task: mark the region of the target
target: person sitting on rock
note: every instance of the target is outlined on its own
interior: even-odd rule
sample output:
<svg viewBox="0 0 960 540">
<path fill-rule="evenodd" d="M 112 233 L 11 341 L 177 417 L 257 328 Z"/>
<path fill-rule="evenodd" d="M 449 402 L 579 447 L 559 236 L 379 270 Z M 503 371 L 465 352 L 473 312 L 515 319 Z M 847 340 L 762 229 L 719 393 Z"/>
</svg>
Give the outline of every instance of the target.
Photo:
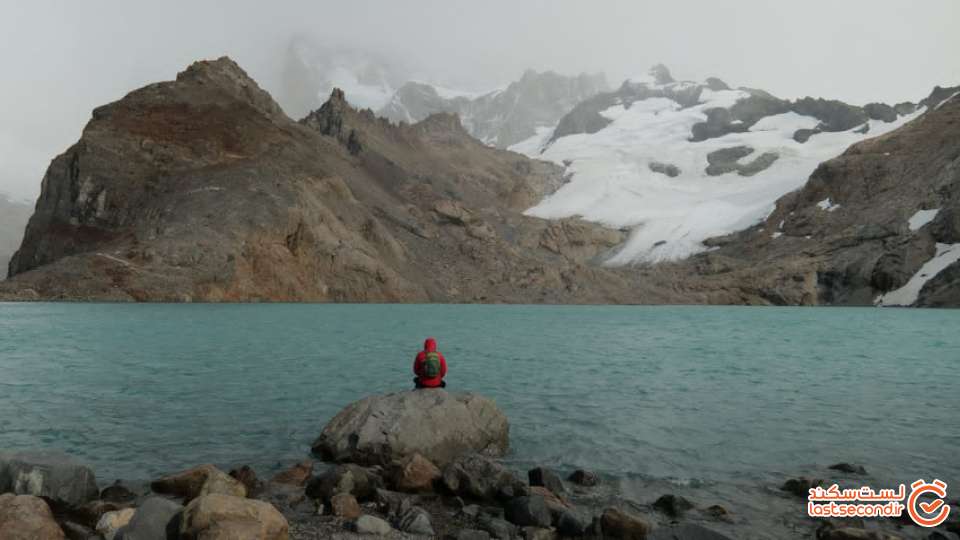
<svg viewBox="0 0 960 540">
<path fill-rule="evenodd" d="M 432 338 L 426 338 L 424 345 L 424 349 L 417 354 L 413 368 L 415 375 L 414 382 L 416 388 L 441 388 L 447 386 L 443 379 L 447 372 L 447 367 L 445 358 L 437 349 L 436 339 Z"/>
</svg>

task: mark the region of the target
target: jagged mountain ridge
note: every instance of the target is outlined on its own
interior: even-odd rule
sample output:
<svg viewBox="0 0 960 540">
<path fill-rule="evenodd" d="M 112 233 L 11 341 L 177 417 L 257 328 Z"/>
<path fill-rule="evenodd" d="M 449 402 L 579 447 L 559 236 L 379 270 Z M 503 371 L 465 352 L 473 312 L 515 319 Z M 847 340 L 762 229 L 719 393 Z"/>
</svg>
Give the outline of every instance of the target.
<svg viewBox="0 0 960 540">
<path fill-rule="evenodd" d="M 577 216 L 611 227 L 632 229 L 631 239 L 609 262 L 619 265 L 679 260 L 708 249 L 703 240 L 751 227 L 767 216 L 778 198 L 802 186 L 819 163 L 839 155 L 851 144 L 898 128 L 927 108 L 905 103 L 895 107 L 879 104 L 857 107 L 835 101 L 807 98 L 795 101 L 782 100 L 758 89 L 734 89 L 715 77 L 702 82 L 675 81 L 665 66 L 655 66 L 647 76 L 626 81 L 617 91 L 596 95 L 577 106 L 561 120 L 552 134 L 514 145 L 511 149 L 565 166 L 572 180 L 527 213 L 549 219 Z"/>
<path fill-rule="evenodd" d="M 350 106 L 338 89 L 322 107 L 296 123 L 230 59 L 194 63 L 173 81 L 150 85 L 95 110 L 78 143 L 52 161 L 22 245 L 10 264 L 11 278 L 0 287 L 0 295 L 13 298 L 203 301 L 276 300 L 418 302 L 575 302 L 666 301 L 628 272 L 598 268 L 587 263 L 624 240 L 622 234 L 576 220 L 549 222 L 520 214 L 563 181 L 559 167 L 486 146 L 468 135 L 454 115 L 439 114 L 413 125 L 396 125 Z"/>
<path fill-rule="evenodd" d="M 927 112 L 896 131 L 855 144 L 839 156 L 819 165 L 807 183 L 800 189 L 779 199 L 773 212 L 763 222 L 744 231 L 706 241 L 715 250 L 663 268 L 696 276 L 688 281 L 689 290 L 701 295 L 701 301 L 713 303 L 822 304 L 834 305 L 899 305 L 933 307 L 960 307 L 960 86 L 952 88 L 938 88 L 921 103 Z"/>
<path fill-rule="evenodd" d="M 552 129 L 563 116 L 583 100 L 607 89 L 606 79 L 602 74 L 566 76 L 549 71 L 541 73 L 528 69 L 522 77 L 505 88 L 477 96 L 459 95 L 438 89 L 426 83 L 408 82 L 398 90 L 389 103 L 377 113 L 395 122 L 416 122 L 438 112 L 457 113 L 467 131 L 483 142 L 504 148 L 524 140 L 545 129 Z"/>
</svg>

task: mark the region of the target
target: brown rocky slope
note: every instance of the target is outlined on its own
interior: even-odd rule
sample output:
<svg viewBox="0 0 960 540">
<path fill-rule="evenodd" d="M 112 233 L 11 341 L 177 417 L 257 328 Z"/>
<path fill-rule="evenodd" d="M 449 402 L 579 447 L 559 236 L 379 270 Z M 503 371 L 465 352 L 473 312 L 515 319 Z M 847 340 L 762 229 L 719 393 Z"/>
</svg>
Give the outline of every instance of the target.
<svg viewBox="0 0 960 540">
<path fill-rule="evenodd" d="M 17 299 L 93 299 L 133 301 L 578 302 L 665 302 L 675 298 L 642 282 L 634 271 L 605 269 L 589 262 L 622 241 L 624 234 L 575 220 L 552 222 L 521 216 L 521 212 L 563 182 L 560 168 L 510 152 L 489 148 L 468 136 L 454 115 L 435 115 L 413 126 L 396 126 L 349 106 L 342 92 L 335 91 L 326 105 L 296 123 L 230 58 L 195 63 L 172 81 L 150 85 L 95 110 L 79 141 L 51 163 L 21 247 L 9 264 L 11 279 L 0 285 L 0 296 Z"/>
<path fill-rule="evenodd" d="M 929 108 L 924 114 L 896 131 L 853 145 L 841 155 L 820 165 L 803 188 L 781 198 L 765 222 L 734 235 L 707 240 L 716 249 L 673 266 L 675 272 L 687 275 L 682 288 L 703 303 L 766 303 L 792 305 L 873 305 L 879 296 L 903 286 L 937 253 L 937 245 L 960 245 L 960 88 L 938 89 L 923 104 Z M 914 305 L 933 307 L 960 306 L 960 262 L 956 262 L 929 279 L 921 290 Z M 932 221 L 913 230 L 908 221 L 921 210 L 939 210 Z"/>
</svg>

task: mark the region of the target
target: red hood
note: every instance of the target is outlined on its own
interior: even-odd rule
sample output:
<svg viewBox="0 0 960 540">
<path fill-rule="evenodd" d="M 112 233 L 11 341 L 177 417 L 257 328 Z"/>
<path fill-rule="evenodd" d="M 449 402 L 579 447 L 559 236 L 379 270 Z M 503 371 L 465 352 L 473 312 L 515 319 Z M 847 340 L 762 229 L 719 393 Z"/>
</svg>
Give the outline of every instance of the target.
<svg viewBox="0 0 960 540">
<path fill-rule="evenodd" d="M 427 338 L 424 343 L 424 352 L 435 352 L 437 349 L 436 339 L 432 338 Z"/>
</svg>

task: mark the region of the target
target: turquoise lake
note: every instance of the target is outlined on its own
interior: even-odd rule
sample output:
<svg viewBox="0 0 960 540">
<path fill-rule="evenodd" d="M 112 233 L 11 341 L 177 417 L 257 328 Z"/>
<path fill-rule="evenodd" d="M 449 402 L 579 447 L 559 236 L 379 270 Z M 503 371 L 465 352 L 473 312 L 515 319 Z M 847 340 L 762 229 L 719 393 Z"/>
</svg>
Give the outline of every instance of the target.
<svg viewBox="0 0 960 540">
<path fill-rule="evenodd" d="M 436 337 L 449 362 L 448 389 L 478 392 L 494 398 L 511 420 L 511 465 L 519 469 L 538 463 L 566 471 L 581 466 L 615 477 L 706 490 L 716 497 L 754 485 L 760 494 L 792 475 L 822 473 L 825 466 L 842 460 L 865 465 L 873 483 L 890 484 L 935 477 L 960 483 L 960 372 L 960 311 L 818 308 L 400 305 L 198 305 L 0 304 L 0 449 L 59 448 L 93 465 L 101 483 L 117 478 L 142 479 L 205 462 L 226 466 L 251 463 L 263 474 L 303 458 L 328 419 L 349 402 L 371 394 L 410 389 L 412 360 L 427 335 Z"/>
</svg>

